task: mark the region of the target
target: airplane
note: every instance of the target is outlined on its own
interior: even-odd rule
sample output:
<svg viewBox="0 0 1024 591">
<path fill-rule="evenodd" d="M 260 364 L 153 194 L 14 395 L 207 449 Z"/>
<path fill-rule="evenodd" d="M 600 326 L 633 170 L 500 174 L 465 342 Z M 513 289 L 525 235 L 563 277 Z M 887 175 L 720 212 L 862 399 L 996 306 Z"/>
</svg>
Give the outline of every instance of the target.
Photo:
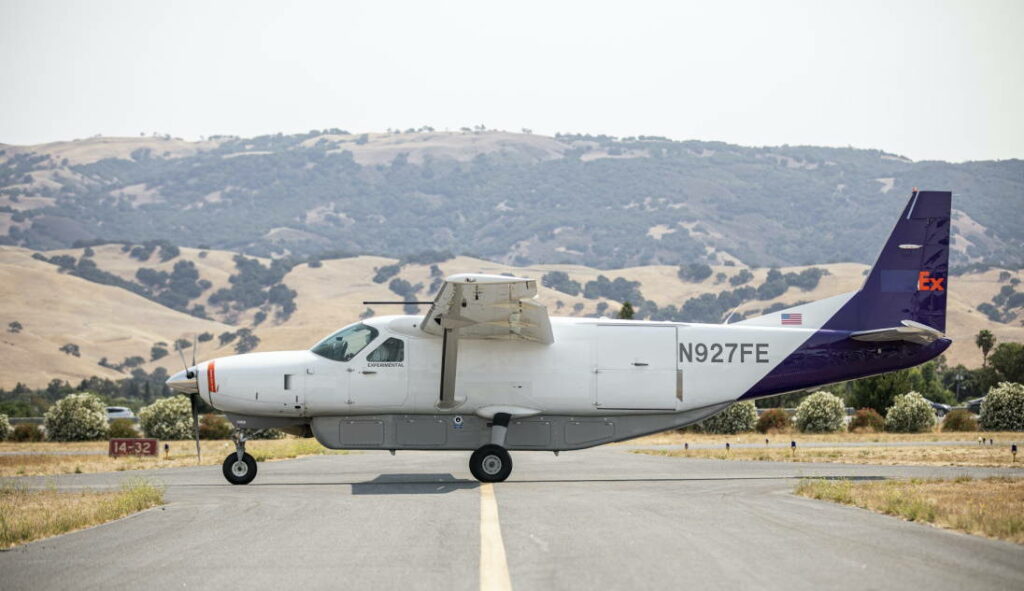
<svg viewBox="0 0 1024 591">
<path fill-rule="evenodd" d="M 376 450 L 470 450 L 469 469 L 483 483 L 508 479 L 513 467 L 510 451 L 563 451 L 580 449 L 687 426 L 715 415 L 736 402 L 782 394 L 911 367 L 939 356 L 953 342 L 944 335 L 952 193 L 914 190 L 860 290 L 727 324 L 709 324 L 548 316 L 546 307 L 536 301 L 537 281 L 529 278 L 463 273 L 447 277 L 425 315 L 378 316 L 341 328 L 307 350 L 253 353 L 218 358 L 189 366 L 166 381 L 173 391 L 190 395 L 198 449 L 198 398 L 224 412 L 235 428 L 235 449 L 223 462 L 223 475 L 232 484 L 247 484 L 255 478 L 258 464 L 245 450 L 246 430 L 274 428 L 299 436 L 314 437 L 329 449 Z"/>
</svg>

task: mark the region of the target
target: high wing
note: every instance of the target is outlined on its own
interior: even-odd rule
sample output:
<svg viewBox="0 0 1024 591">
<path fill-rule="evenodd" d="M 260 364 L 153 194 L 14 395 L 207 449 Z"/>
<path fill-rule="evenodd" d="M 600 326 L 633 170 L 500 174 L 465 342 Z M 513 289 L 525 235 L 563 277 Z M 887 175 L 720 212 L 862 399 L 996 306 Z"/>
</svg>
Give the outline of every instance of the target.
<svg viewBox="0 0 1024 591">
<path fill-rule="evenodd" d="M 421 331 L 442 337 L 442 359 L 439 408 L 455 407 L 454 392 L 459 339 L 494 339 L 525 340 L 547 345 L 553 343 L 553 335 L 546 307 L 536 302 L 537 288 L 535 280 L 497 275 L 473 274 L 461 274 L 448 277 L 420 325 Z"/>
<path fill-rule="evenodd" d="M 854 332 L 850 335 L 850 339 L 869 342 L 906 341 L 921 344 L 927 344 L 935 341 L 944 336 L 942 332 L 923 324 L 910 320 L 901 321 L 902 326 Z"/>
<path fill-rule="evenodd" d="M 458 328 L 460 338 L 519 339 L 546 344 L 553 343 L 552 331 L 546 307 L 535 301 L 537 290 L 536 280 L 498 275 L 472 274 L 461 274 L 448 277 L 421 324 L 422 331 L 441 337 L 445 328 Z"/>
</svg>

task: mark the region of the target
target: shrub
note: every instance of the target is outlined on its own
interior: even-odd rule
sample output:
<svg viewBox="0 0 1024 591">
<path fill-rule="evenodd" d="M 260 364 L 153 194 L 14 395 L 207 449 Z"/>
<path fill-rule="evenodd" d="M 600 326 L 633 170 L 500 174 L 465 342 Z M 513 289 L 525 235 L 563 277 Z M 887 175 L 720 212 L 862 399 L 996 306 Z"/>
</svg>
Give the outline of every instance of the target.
<svg viewBox="0 0 1024 591">
<path fill-rule="evenodd" d="M 92 393 L 70 394 L 56 403 L 44 414 L 44 423 L 48 439 L 52 441 L 84 441 L 102 439 L 106 438 L 108 433 L 107 418 L 105 408 L 99 397 Z"/>
<path fill-rule="evenodd" d="M 1024 431 L 1024 385 L 1018 383 L 1002 382 L 990 389 L 982 405 L 980 415 L 980 422 L 983 429 L 990 430 L 1013 431 Z"/>
<path fill-rule="evenodd" d="M 735 403 L 723 411 L 701 422 L 703 428 L 707 433 L 726 434 L 732 434 L 754 430 L 758 419 L 754 403 L 749 401 Z"/>
<path fill-rule="evenodd" d="M 233 427 L 229 421 L 223 416 L 214 414 L 206 414 L 201 416 L 199 428 L 199 435 L 201 439 L 227 439 L 231 437 L 233 431 Z"/>
<path fill-rule="evenodd" d="M 6 414 L 0 414 L 0 441 L 7 439 L 11 435 L 12 429 L 10 423 Z"/>
<path fill-rule="evenodd" d="M 141 427 L 147 436 L 164 440 L 175 440 L 192 439 L 193 431 L 190 402 L 186 396 L 174 396 L 158 400 L 152 404 L 141 409 L 139 413 Z"/>
<path fill-rule="evenodd" d="M 845 427 L 845 407 L 841 398 L 825 391 L 816 391 L 802 401 L 797 408 L 795 418 L 797 427 L 801 432 L 820 433 L 837 432 Z"/>
<path fill-rule="evenodd" d="M 37 442 L 44 440 L 44 434 L 38 425 L 30 423 L 20 423 L 15 425 L 10 436 L 10 440 L 17 442 Z"/>
<path fill-rule="evenodd" d="M 849 432 L 880 432 L 885 430 L 885 418 L 872 408 L 861 408 L 856 411 L 849 424 Z"/>
<path fill-rule="evenodd" d="M 788 413 L 784 410 L 780 408 L 773 408 L 764 411 L 757 420 L 756 426 L 756 430 L 761 433 L 767 433 L 770 431 L 788 431 L 791 425 L 791 421 Z"/>
<path fill-rule="evenodd" d="M 942 423 L 941 430 L 945 432 L 969 432 L 978 430 L 978 422 L 975 418 L 972 413 L 964 409 L 956 409 L 947 414 Z"/>
<path fill-rule="evenodd" d="M 135 438 L 139 437 L 139 434 L 131 420 L 127 419 L 115 419 L 109 423 L 109 438 Z"/>
<path fill-rule="evenodd" d="M 912 391 L 907 394 L 896 396 L 893 404 L 888 410 L 886 416 L 886 430 L 894 432 L 923 432 L 931 430 L 934 426 L 936 421 L 935 414 L 930 402 L 917 392 Z"/>
</svg>

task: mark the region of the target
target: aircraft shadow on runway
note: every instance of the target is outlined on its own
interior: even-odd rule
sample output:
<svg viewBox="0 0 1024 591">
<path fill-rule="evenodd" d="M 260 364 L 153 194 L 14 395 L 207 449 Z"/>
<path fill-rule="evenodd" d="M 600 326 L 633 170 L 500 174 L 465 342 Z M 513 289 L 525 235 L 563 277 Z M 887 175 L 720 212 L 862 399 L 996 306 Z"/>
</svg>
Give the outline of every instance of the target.
<svg viewBox="0 0 1024 591">
<path fill-rule="evenodd" d="M 382 474 L 371 481 L 351 484 L 352 495 L 384 495 L 433 494 L 444 494 L 463 489 L 473 489 L 479 487 L 480 483 L 474 480 L 462 479 L 457 479 L 450 474 Z"/>
</svg>

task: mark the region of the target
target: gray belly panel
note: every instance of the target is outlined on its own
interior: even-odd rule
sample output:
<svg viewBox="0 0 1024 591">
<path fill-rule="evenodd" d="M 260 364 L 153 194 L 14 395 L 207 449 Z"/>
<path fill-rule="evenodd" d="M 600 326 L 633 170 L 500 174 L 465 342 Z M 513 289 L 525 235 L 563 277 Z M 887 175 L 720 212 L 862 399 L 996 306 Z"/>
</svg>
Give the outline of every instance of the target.
<svg viewBox="0 0 1024 591">
<path fill-rule="evenodd" d="M 490 442 L 491 431 L 486 420 L 474 415 L 408 415 L 390 414 L 365 416 L 321 416 L 312 419 L 312 432 L 320 443 L 331 449 L 425 449 L 474 450 Z M 726 403 L 681 413 L 609 416 L 605 417 L 577 417 L 545 415 L 513 420 L 509 426 L 505 447 L 511 450 L 536 450 L 553 451 L 579 449 L 686 426 L 720 412 L 730 404 Z"/>
</svg>

